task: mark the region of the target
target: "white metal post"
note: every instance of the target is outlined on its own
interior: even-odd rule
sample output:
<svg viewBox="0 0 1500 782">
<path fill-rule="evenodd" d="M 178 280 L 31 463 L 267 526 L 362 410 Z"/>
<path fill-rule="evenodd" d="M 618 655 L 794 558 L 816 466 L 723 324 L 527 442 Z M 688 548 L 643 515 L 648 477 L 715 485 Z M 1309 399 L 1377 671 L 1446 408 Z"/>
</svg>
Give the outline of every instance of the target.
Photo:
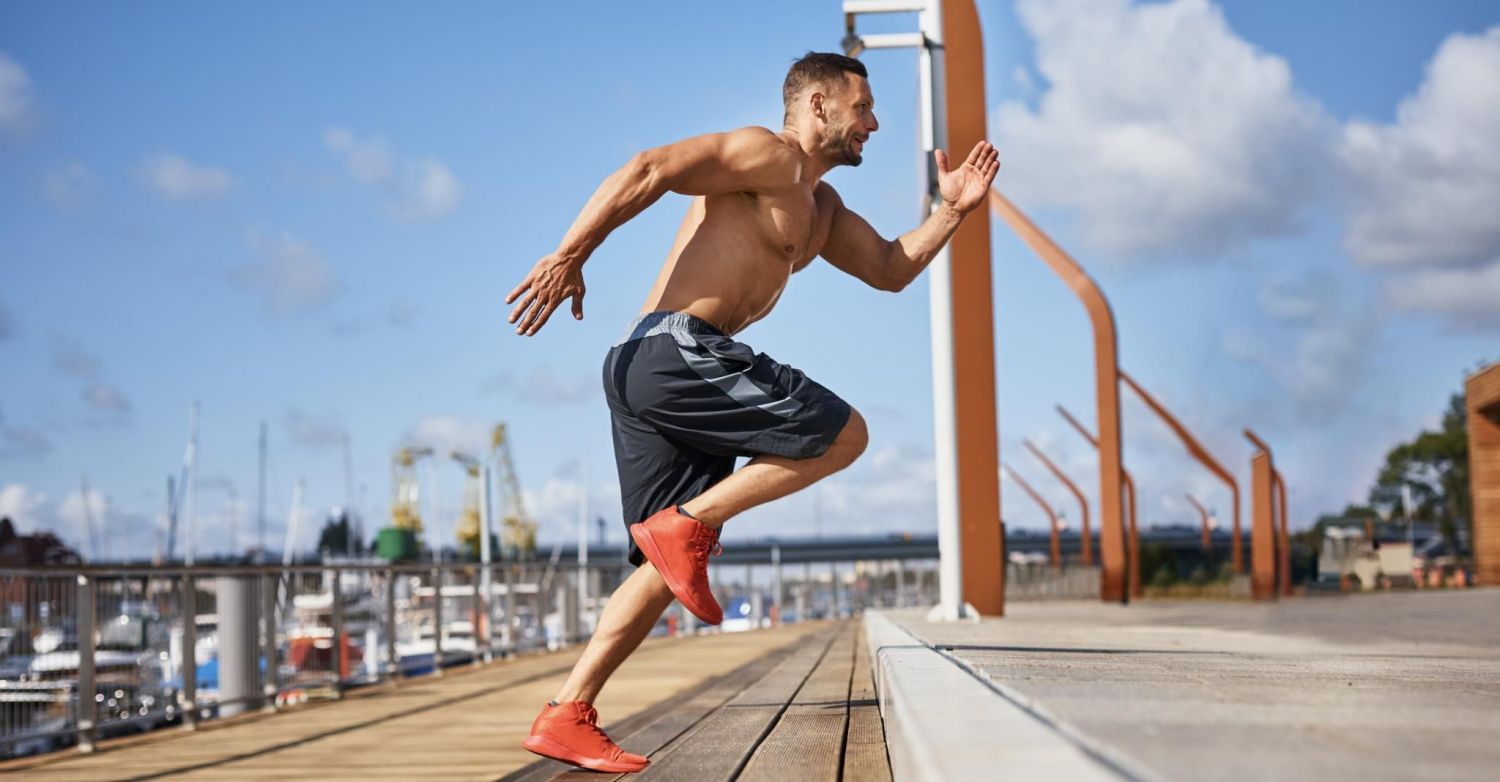
<svg viewBox="0 0 1500 782">
<path fill-rule="evenodd" d="M 931 618 L 953 620 L 966 616 L 962 587 L 961 534 L 958 510 L 957 431 L 953 342 L 951 252 L 945 243 L 929 266 L 931 342 L 934 400 L 934 439 L 939 558 L 940 601 Z M 924 178 L 921 215 L 925 219 L 940 202 L 933 150 L 946 147 L 945 97 L 941 0 L 845 0 L 842 7 L 848 19 L 860 14 L 918 12 L 920 34 L 856 35 L 851 24 L 844 42 L 845 51 L 853 56 L 866 49 L 917 46 L 919 53 L 919 81 L 920 133 Z"/>
<path fill-rule="evenodd" d="M 931 341 L 933 376 L 935 468 L 939 552 L 940 598 L 937 614 L 941 619 L 954 620 L 963 616 L 961 537 L 958 509 L 957 438 L 952 320 L 951 252 L 945 243 L 929 267 Z M 920 52 L 919 88 L 922 117 L 921 129 L 926 185 L 924 216 L 941 203 L 932 151 L 945 146 L 945 119 L 941 0 L 928 0 L 925 8 L 919 15 L 919 24 L 925 40 Z"/>
<path fill-rule="evenodd" d="M 483 644 L 482 659 L 487 663 L 493 658 L 494 634 L 494 612 L 492 588 L 492 557 L 491 540 L 492 518 L 492 477 L 490 465 L 486 463 L 480 467 L 480 553 L 481 565 L 479 581 L 480 598 L 477 605 L 481 607 L 484 619 L 483 628 L 476 628 L 476 640 L 482 639 Z"/>
</svg>

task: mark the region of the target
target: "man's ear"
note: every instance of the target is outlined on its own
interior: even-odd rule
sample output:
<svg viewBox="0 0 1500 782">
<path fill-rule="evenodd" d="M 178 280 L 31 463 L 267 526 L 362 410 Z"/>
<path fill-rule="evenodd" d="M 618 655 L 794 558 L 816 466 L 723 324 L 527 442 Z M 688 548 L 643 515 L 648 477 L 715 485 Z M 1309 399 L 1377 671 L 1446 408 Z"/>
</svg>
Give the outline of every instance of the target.
<svg viewBox="0 0 1500 782">
<path fill-rule="evenodd" d="M 825 97 L 823 93 L 815 91 L 809 95 L 809 103 L 813 116 L 826 121 L 827 118 L 824 103 Z"/>
</svg>

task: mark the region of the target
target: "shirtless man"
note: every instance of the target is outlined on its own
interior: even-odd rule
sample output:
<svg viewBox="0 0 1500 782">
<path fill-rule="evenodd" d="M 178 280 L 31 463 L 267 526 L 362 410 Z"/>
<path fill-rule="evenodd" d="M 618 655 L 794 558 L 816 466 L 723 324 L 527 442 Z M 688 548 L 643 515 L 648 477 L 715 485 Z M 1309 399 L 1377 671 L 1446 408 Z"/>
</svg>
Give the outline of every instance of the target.
<svg viewBox="0 0 1500 782">
<path fill-rule="evenodd" d="M 778 133 L 759 126 L 696 137 L 640 153 L 602 182 L 554 252 L 541 259 L 506 299 L 518 334 L 533 336 L 568 298 L 574 318 L 583 318 L 583 264 L 612 231 L 671 191 L 695 197 L 641 314 L 605 358 L 603 381 L 611 413 L 624 516 L 632 541 L 630 560 L 639 568 L 611 595 L 588 645 L 563 686 L 538 717 L 524 746 L 534 753 L 598 771 L 631 772 L 647 767 L 647 758 L 623 751 L 598 728 L 593 701 L 610 675 L 643 640 L 674 597 L 708 625 L 722 622 L 722 612 L 710 590 L 706 568 L 723 523 L 749 508 L 791 494 L 851 464 L 867 446 L 866 422 L 845 401 L 804 375 L 734 340 L 733 335 L 769 313 L 792 275 L 819 257 L 878 290 L 901 291 L 919 275 L 971 210 L 982 204 L 999 166 L 995 149 L 985 141 L 976 145 L 962 165 L 950 171 L 945 153 L 934 152 L 942 202 L 919 227 L 890 242 L 844 204 L 822 177 L 837 165 L 859 166 L 864 145 L 878 126 L 866 70 L 860 61 L 836 54 L 810 53 L 792 65 L 783 84 L 784 126 Z M 736 472 L 735 457 L 752 457 Z"/>
</svg>

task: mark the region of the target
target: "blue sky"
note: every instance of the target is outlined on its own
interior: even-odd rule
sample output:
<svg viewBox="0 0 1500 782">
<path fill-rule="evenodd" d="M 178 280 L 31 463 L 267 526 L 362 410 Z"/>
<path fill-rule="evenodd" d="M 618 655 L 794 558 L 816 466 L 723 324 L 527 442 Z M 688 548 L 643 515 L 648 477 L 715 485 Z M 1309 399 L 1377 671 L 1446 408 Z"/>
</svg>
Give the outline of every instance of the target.
<svg viewBox="0 0 1500 782">
<path fill-rule="evenodd" d="M 189 403 L 202 402 L 200 553 L 252 545 L 257 426 L 270 424 L 269 538 L 279 548 L 294 480 L 305 476 L 314 514 L 345 500 L 340 441 L 350 438 L 357 508 L 379 525 L 387 515 L 390 452 L 405 441 L 472 447 L 495 420 L 509 423 L 520 477 L 545 540 L 572 536 L 585 470 L 589 507 L 623 538 L 598 364 L 643 300 L 686 203 L 672 195 L 613 235 L 588 264 L 586 320 L 556 320 L 530 341 L 508 332 L 501 297 L 556 242 L 595 185 L 636 150 L 698 133 L 780 121 L 779 84 L 790 60 L 807 49 L 836 49 L 843 17 L 834 1 L 742 4 L 410 4 L 0 5 L 0 458 L 0 511 L 76 543 L 85 504 L 106 520 L 106 555 L 147 556 L 156 544 L 166 477 L 181 464 Z M 1363 495 L 1386 448 L 1434 421 L 1466 372 L 1500 357 L 1500 151 L 1500 10 L 1488 2 L 1078 2 L 982 2 L 991 127 L 1003 164 L 997 184 L 1079 258 L 1108 290 L 1119 322 L 1121 364 L 1186 419 L 1221 458 L 1247 479 L 1250 447 L 1237 432 L 1250 425 L 1271 442 L 1289 483 L 1294 527 Z M 875 292 L 819 263 L 795 278 L 775 313 L 741 337 L 843 394 L 871 421 L 872 445 L 861 463 L 809 493 L 746 514 L 726 537 L 932 530 L 931 402 L 926 277 L 900 295 Z M 1002 455 L 1076 520 L 1070 498 L 1018 446 L 1030 436 L 1091 488 L 1092 453 L 1051 410 L 1060 401 L 1092 423 L 1087 322 L 1075 299 L 997 222 L 994 265 Z M 915 225 L 918 197 L 913 53 L 866 54 L 882 126 L 860 166 L 829 175 L 847 203 L 890 237 Z M 1228 517 L 1228 496 L 1127 393 L 1125 458 L 1140 482 L 1143 524 L 1188 523 L 1187 490 Z M 458 468 L 445 462 L 428 468 L 431 539 L 447 543 L 462 493 Z M 1004 484 L 1003 511 L 1012 527 L 1043 527 L 1026 496 Z M 913 17 L 861 21 L 867 31 L 911 29 Z"/>
</svg>

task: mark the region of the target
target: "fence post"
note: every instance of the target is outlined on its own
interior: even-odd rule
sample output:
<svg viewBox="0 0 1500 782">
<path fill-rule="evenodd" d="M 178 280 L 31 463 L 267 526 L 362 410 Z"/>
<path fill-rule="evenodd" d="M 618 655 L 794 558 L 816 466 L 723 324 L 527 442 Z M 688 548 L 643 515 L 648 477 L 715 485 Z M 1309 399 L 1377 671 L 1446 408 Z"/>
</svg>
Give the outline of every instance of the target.
<svg viewBox="0 0 1500 782">
<path fill-rule="evenodd" d="M 443 654 L 443 602 L 442 589 L 444 578 L 444 573 L 441 567 L 435 567 L 432 572 L 432 576 L 434 599 L 434 619 L 433 640 L 434 644 L 433 661 L 433 675 L 442 676 Z"/>
<path fill-rule="evenodd" d="M 77 576 L 77 594 L 75 603 L 79 656 L 77 711 L 75 719 L 79 750 L 83 752 L 93 752 L 95 748 L 94 734 L 97 712 L 95 677 L 94 637 L 95 627 L 95 582 L 86 575 L 81 574 Z"/>
<path fill-rule="evenodd" d="M 183 728 L 187 730 L 196 730 L 197 724 L 196 683 L 196 581 L 190 573 L 185 573 L 182 578 L 180 602 L 183 619 L 182 664 L 182 687 L 178 695 L 180 709 L 182 714 Z"/>
<path fill-rule="evenodd" d="M 343 695 L 343 683 L 346 661 L 346 641 L 344 629 L 343 607 L 341 597 L 341 573 L 335 566 L 332 570 L 332 580 L 329 587 L 331 600 L 330 613 L 330 620 L 332 635 L 332 652 L 331 657 L 334 679 L 333 687 L 335 699 L 341 699 Z"/>
<path fill-rule="evenodd" d="M 506 643 L 508 655 L 515 656 L 519 651 L 519 633 L 520 629 L 515 592 L 517 579 L 514 565 L 504 565 L 503 569 L 506 592 L 504 607 L 504 620 L 506 624 Z"/>
<path fill-rule="evenodd" d="M 402 677 L 402 669 L 397 647 L 397 629 L 396 604 L 397 580 L 398 576 L 394 567 L 389 567 L 387 571 L 387 586 L 385 598 L 385 644 L 387 660 L 390 666 L 390 675 L 393 682 L 399 682 Z"/>
<path fill-rule="evenodd" d="M 276 615 L 277 611 L 277 587 L 280 576 L 272 577 L 262 574 L 261 579 L 263 608 L 262 613 L 262 655 L 264 659 L 262 686 L 264 701 L 262 711 L 274 711 L 278 710 L 277 697 L 279 693 L 279 674 Z"/>
</svg>

